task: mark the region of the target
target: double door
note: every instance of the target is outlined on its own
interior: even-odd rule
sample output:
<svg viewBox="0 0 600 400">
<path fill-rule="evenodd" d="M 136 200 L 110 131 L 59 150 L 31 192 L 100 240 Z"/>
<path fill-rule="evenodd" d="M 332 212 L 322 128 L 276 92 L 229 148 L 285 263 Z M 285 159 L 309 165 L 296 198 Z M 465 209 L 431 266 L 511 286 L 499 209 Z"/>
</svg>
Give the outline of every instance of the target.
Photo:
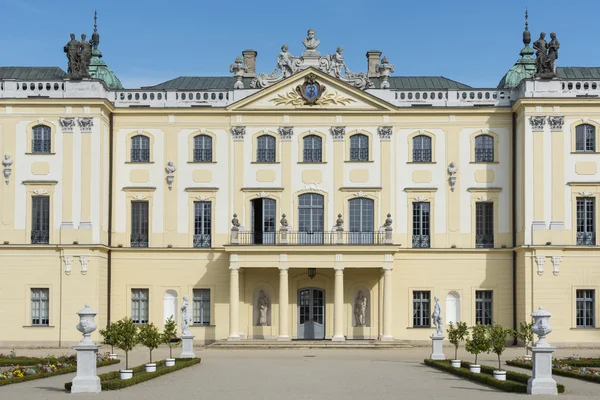
<svg viewBox="0 0 600 400">
<path fill-rule="evenodd" d="M 298 291 L 298 339 L 319 340 L 324 339 L 325 335 L 324 322 L 325 324 L 325 301 L 324 290 L 316 288 L 303 288 Z"/>
</svg>

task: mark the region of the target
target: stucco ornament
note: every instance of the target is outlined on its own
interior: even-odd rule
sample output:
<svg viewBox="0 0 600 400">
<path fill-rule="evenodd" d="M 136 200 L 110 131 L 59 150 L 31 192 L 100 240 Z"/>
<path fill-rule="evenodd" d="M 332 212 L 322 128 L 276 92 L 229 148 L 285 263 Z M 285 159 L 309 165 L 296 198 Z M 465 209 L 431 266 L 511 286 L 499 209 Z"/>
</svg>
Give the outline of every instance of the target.
<svg viewBox="0 0 600 400">
<path fill-rule="evenodd" d="M 560 131 L 563 129 L 564 121 L 564 116 L 549 116 L 548 118 L 548 122 L 552 131 Z"/>
<path fill-rule="evenodd" d="M 379 74 L 382 78 L 381 89 L 389 89 L 390 85 L 389 82 L 389 77 L 391 73 L 395 71 L 395 67 L 394 64 L 390 64 L 388 59 L 385 55 L 381 60 L 381 64 L 376 65 L 376 69 Z"/>
<path fill-rule="evenodd" d="M 174 181 L 175 176 L 174 173 L 176 170 L 176 168 L 173 161 L 168 161 L 167 165 L 165 168 L 165 170 L 167 174 L 166 179 L 169 190 L 172 190 L 172 186 Z"/>
<path fill-rule="evenodd" d="M 181 309 L 181 322 L 182 336 L 191 336 L 189 328 L 192 322 L 192 316 L 189 303 L 188 296 L 183 296 L 183 299 Z"/>
<path fill-rule="evenodd" d="M 80 256 L 81 271 L 82 275 L 86 275 L 88 271 L 89 256 Z"/>
<path fill-rule="evenodd" d="M 37 189 L 33 191 L 33 194 L 36 195 L 47 195 L 48 193 L 48 191 L 44 189 Z"/>
<path fill-rule="evenodd" d="M 391 126 L 381 126 L 379 127 L 378 128 L 378 133 L 380 137 L 381 140 L 390 140 L 392 136 L 393 130 Z"/>
<path fill-rule="evenodd" d="M 486 195 L 482 195 L 477 198 L 478 200 L 484 202 L 491 201 L 492 199 L 492 198 Z"/>
<path fill-rule="evenodd" d="M 592 197 L 595 195 L 590 191 L 582 191 L 578 193 L 583 197 Z"/>
<path fill-rule="evenodd" d="M 4 158 L 2 162 L 4 168 L 3 171 L 5 182 L 8 186 L 10 180 L 10 176 L 12 171 L 11 165 L 12 167 L 13 161 L 10 157 L 10 153 L 9 155 L 8 153 L 4 155 Z"/>
<path fill-rule="evenodd" d="M 543 130 L 546 122 L 546 117 L 544 116 L 531 116 L 529 119 L 531 125 L 533 130 L 538 131 L 539 131 Z"/>
<path fill-rule="evenodd" d="M 434 298 L 435 303 L 434 310 L 432 314 L 432 318 L 434 325 L 436 329 L 435 335 L 438 336 L 443 336 L 443 330 L 441 312 L 441 307 L 439 301 L 439 299 L 436 295 Z"/>
<path fill-rule="evenodd" d="M 81 310 L 77 312 L 80 320 L 76 327 L 78 331 L 79 331 L 83 334 L 83 338 L 80 342 L 80 344 L 94 344 L 90 337 L 91 333 L 95 331 L 97 327 L 94 321 L 94 317 L 98 314 L 93 310 L 92 310 L 88 304 L 85 304 L 85 307 Z"/>
<path fill-rule="evenodd" d="M 425 202 L 429 201 L 428 197 L 424 196 L 417 196 L 413 199 L 417 202 Z"/>
<path fill-rule="evenodd" d="M 368 197 L 368 194 L 366 192 L 362 191 L 358 191 L 353 194 L 354 197 L 364 198 Z"/>
<path fill-rule="evenodd" d="M 139 194 L 137 195 L 132 196 L 132 199 L 137 200 L 145 200 L 147 196 Z"/>
<path fill-rule="evenodd" d="M 538 275 L 540 275 L 540 277 L 543 273 L 543 268 L 545 261 L 545 257 L 543 256 L 536 256 L 535 258 L 538 270 L 537 271 Z"/>
<path fill-rule="evenodd" d="M 233 140 L 243 140 L 245 136 L 246 132 L 246 127 L 244 126 L 234 126 L 232 127 L 231 128 L 231 133 Z"/>
<path fill-rule="evenodd" d="M 553 274 L 557 277 L 559 273 L 559 269 L 562 257 L 560 256 L 552 256 L 551 261 L 552 259 L 553 269 Z"/>
<path fill-rule="evenodd" d="M 271 195 L 272 194 L 262 191 L 257 193 L 256 192 L 256 196 L 262 198 L 270 197 Z"/>
<path fill-rule="evenodd" d="M 73 258 L 72 256 L 64 256 L 63 258 L 65 265 L 65 273 L 66 275 L 70 275 L 72 270 L 72 266 Z"/>
<path fill-rule="evenodd" d="M 235 59 L 235 63 L 230 65 L 230 72 L 232 72 L 236 78 L 236 82 L 234 85 L 234 89 L 243 89 L 244 85 L 242 79 L 244 75 L 248 70 L 247 66 L 244 64 L 243 57 L 239 56 Z"/>
<path fill-rule="evenodd" d="M 335 126 L 330 128 L 330 131 L 334 141 L 343 140 L 345 136 L 346 132 L 346 127 L 344 126 Z"/>
<path fill-rule="evenodd" d="M 448 174 L 450 175 L 449 180 L 450 187 L 452 192 L 455 190 L 455 186 L 456 182 L 457 179 L 456 174 L 458 171 L 458 169 L 455 164 L 454 161 L 451 161 L 448 167 Z"/>
<path fill-rule="evenodd" d="M 93 118 L 91 117 L 81 117 L 83 118 L 78 118 L 78 124 L 82 132 L 89 132 L 92 130 L 93 124 Z"/>
<path fill-rule="evenodd" d="M 366 326 L 366 321 L 367 297 L 363 294 L 362 290 L 359 290 L 354 304 L 354 313 L 356 324 L 356 326 Z"/>
<path fill-rule="evenodd" d="M 75 118 L 71 117 L 66 117 L 68 118 L 59 118 L 59 124 L 63 132 L 72 132 L 75 126 Z"/>
<path fill-rule="evenodd" d="M 269 299 L 265 294 L 263 290 L 261 290 L 258 299 L 257 303 L 258 313 L 258 317 L 257 326 L 268 326 L 268 321 Z"/>
<path fill-rule="evenodd" d="M 292 138 L 294 132 L 293 127 L 280 127 L 278 128 L 278 132 L 280 136 L 282 141 L 290 141 Z"/>
</svg>

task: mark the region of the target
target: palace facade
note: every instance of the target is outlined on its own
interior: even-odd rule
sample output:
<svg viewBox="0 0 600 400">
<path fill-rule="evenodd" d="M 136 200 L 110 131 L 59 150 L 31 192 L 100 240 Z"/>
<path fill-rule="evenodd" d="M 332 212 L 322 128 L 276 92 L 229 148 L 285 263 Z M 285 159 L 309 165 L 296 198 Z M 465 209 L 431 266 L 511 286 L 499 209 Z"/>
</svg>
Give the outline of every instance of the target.
<svg viewBox="0 0 600 400">
<path fill-rule="evenodd" d="M 179 323 L 181 299 L 187 295 L 193 311 L 192 333 L 198 343 L 254 338 L 275 339 L 369 339 L 426 342 L 434 330 L 431 319 L 435 297 L 440 299 L 444 324 L 454 321 L 512 326 L 530 319 L 529 314 L 541 305 L 552 312 L 553 343 L 584 344 L 598 341 L 598 306 L 600 290 L 600 252 L 596 230 L 599 219 L 600 68 L 556 68 L 554 79 L 536 79 L 536 61 L 527 29 L 520 58 L 495 88 L 476 88 L 442 77 L 406 77 L 392 74 L 395 68 L 379 51 L 367 51 L 366 73 L 349 72 L 340 47 L 334 54 L 321 55 L 314 30 L 304 42 L 303 55 L 295 57 L 282 47 L 274 74 L 256 73 L 256 50 L 246 50 L 230 67 L 231 74 L 219 77 L 180 77 L 143 89 L 126 89 L 101 59 L 96 31 L 88 79 L 55 67 L 0 67 L 0 150 L 3 173 L 0 191 L 0 346 L 68 346 L 79 340 L 76 312 L 86 303 L 99 312 L 96 321 L 100 327 L 128 315 L 140 324 L 152 322 L 160 327 L 171 314 Z"/>
</svg>

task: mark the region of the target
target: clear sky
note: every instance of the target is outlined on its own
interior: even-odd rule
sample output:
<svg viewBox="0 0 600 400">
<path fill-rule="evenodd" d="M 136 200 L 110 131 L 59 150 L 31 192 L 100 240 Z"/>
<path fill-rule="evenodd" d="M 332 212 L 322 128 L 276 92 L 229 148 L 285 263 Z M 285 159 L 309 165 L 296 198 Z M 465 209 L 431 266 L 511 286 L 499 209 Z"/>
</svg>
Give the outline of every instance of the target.
<svg viewBox="0 0 600 400">
<path fill-rule="evenodd" d="M 300 55 L 303 49 L 301 42 L 308 28 L 316 29 L 322 54 L 333 53 L 338 45 L 344 46 L 345 61 L 352 71 L 366 71 L 366 50 L 380 49 L 395 66 L 395 76 L 443 76 L 477 87 L 495 87 L 503 75 L 520 56 L 525 7 L 529 9 L 529 26 L 533 42 L 541 32 L 556 32 L 561 45 L 557 66 L 600 66 L 600 52 L 598 48 L 600 0 L 544 1 L 439 0 L 315 1 L 204 0 L 186 1 L 130 0 L 76 1 L 54 0 L 0 0 L 0 66 L 58 66 L 66 70 L 66 58 L 62 50 L 71 33 L 92 35 L 94 9 L 98 10 L 98 29 L 101 36 L 100 48 L 106 62 L 128 88 L 154 84 L 180 76 L 230 76 L 229 66 L 244 48 L 258 50 L 257 68 L 259 72 L 272 72 L 281 44 L 288 43 L 291 54 Z"/>
</svg>

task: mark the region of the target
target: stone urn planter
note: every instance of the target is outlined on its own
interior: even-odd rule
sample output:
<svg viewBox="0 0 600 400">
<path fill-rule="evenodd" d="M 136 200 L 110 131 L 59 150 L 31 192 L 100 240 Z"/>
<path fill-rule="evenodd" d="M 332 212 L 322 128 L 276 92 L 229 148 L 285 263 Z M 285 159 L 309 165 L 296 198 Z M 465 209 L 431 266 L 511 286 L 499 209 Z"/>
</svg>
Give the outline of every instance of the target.
<svg viewBox="0 0 600 400">
<path fill-rule="evenodd" d="M 450 362 L 452 367 L 456 368 L 460 368 L 461 366 L 461 360 L 451 360 Z"/>
<path fill-rule="evenodd" d="M 481 366 L 476 364 L 472 364 L 469 366 L 470 372 L 479 374 L 481 371 Z"/>
<path fill-rule="evenodd" d="M 171 358 L 167 358 L 166 361 L 166 366 L 169 367 L 175 366 L 175 359 Z"/>
<path fill-rule="evenodd" d="M 147 363 L 149 364 L 145 364 L 145 369 L 147 373 L 151 372 L 155 372 L 156 370 L 156 363 Z"/>
<path fill-rule="evenodd" d="M 118 358 L 117 354 L 110 353 L 108 356 L 109 360 L 116 360 Z"/>
<path fill-rule="evenodd" d="M 127 380 L 132 378 L 133 376 L 133 370 L 120 370 L 120 379 L 123 380 Z"/>
<path fill-rule="evenodd" d="M 506 379 L 506 371 L 496 370 L 494 370 L 493 373 L 493 377 L 498 380 L 503 381 L 507 380 Z"/>
</svg>

